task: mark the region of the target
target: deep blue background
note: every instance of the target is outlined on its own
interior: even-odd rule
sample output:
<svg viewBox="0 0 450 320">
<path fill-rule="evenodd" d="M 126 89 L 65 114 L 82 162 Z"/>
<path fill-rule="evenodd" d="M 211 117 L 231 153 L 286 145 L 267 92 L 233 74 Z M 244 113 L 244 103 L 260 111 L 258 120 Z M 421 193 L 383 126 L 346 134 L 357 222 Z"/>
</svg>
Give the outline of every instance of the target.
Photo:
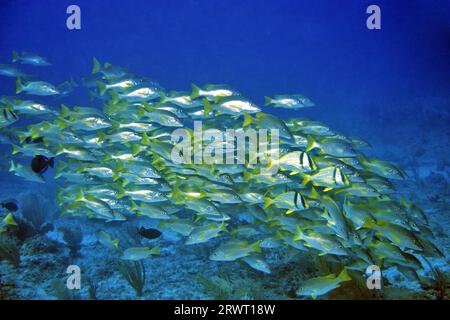
<svg viewBox="0 0 450 320">
<path fill-rule="evenodd" d="M 320 0 L 310 1 L 278 0 L 274 1 L 250 0 L 131 0 L 127 1 L 111 0 L 9 0 L 0 3 L 0 62 L 9 62 L 12 50 L 25 50 L 38 52 L 50 59 L 54 66 L 36 71 L 46 80 L 60 82 L 71 76 L 77 78 L 90 72 L 93 57 L 129 68 L 133 72 L 151 77 L 167 89 L 190 90 L 190 84 L 227 83 L 258 103 L 262 103 L 263 96 L 281 93 L 304 93 L 316 102 L 318 108 L 295 113 L 283 112 L 283 115 L 307 116 L 324 120 L 341 129 L 358 122 L 364 123 L 359 132 L 372 123 L 388 123 L 400 126 L 414 125 L 422 121 L 425 114 L 432 108 L 435 121 L 445 129 L 447 124 L 438 121 L 449 113 L 450 79 L 450 1 L 402 0 Z M 366 7 L 371 4 L 378 4 L 382 11 L 382 30 L 372 32 L 366 28 Z M 71 4 L 80 5 L 82 13 L 82 31 L 69 31 L 66 27 L 66 7 Z M 0 82 L 2 93 L 11 93 L 14 87 L 12 79 L 1 78 Z"/>
</svg>

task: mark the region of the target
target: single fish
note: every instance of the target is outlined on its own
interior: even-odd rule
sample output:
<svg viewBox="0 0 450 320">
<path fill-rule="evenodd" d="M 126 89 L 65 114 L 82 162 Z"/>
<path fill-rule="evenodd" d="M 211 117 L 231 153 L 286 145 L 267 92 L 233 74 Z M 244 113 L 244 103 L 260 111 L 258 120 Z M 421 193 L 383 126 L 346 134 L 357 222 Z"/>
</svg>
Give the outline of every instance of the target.
<svg viewBox="0 0 450 320">
<path fill-rule="evenodd" d="M 310 296 L 314 299 L 321 296 L 326 294 L 333 290 L 340 287 L 343 282 L 350 281 L 351 279 L 346 269 L 345 269 L 337 276 L 334 274 L 313 278 L 306 281 L 303 284 L 296 292 L 296 296 Z"/>
<path fill-rule="evenodd" d="M 13 63 L 17 62 L 23 64 L 27 64 L 35 66 L 50 66 L 51 64 L 47 59 L 36 54 L 31 53 L 27 52 L 19 52 L 13 51 L 12 57 L 12 61 Z"/>
<path fill-rule="evenodd" d="M 0 206 L 11 212 L 16 212 L 18 209 L 19 208 L 16 202 L 11 200 L 7 200 L 0 203 Z"/>
<path fill-rule="evenodd" d="M 146 228 L 142 227 L 138 229 L 138 234 L 143 237 L 147 239 L 155 239 L 160 237 L 162 233 L 159 230 L 151 228 Z"/>
<path fill-rule="evenodd" d="M 294 110 L 309 107 L 315 106 L 314 102 L 305 96 L 301 95 L 278 95 L 273 98 L 267 97 L 264 98 L 265 102 L 265 105 L 271 105 L 274 107 L 279 108 L 292 109 Z"/>
<path fill-rule="evenodd" d="M 138 261 L 146 259 L 152 256 L 153 255 L 158 255 L 159 253 L 159 247 L 155 247 L 151 249 L 148 247 L 133 247 L 125 250 L 122 255 L 120 259 L 134 261 Z"/>
<path fill-rule="evenodd" d="M 54 158 L 48 158 L 44 156 L 40 155 L 36 155 L 32 160 L 30 165 L 32 170 L 34 172 L 38 174 L 42 174 L 46 172 L 49 167 L 53 168 L 54 166 Z"/>
</svg>

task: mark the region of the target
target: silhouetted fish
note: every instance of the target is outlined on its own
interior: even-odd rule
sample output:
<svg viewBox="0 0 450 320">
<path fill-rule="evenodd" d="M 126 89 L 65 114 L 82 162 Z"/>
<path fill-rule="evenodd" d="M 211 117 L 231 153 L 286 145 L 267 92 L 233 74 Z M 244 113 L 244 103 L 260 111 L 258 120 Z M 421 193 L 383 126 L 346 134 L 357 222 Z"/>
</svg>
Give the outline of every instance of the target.
<svg viewBox="0 0 450 320">
<path fill-rule="evenodd" d="M 44 142 L 44 138 L 43 137 L 31 138 L 33 137 L 28 137 L 25 139 L 25 143 L 30 144 L 32 143 L 35 144 L 43 143 Z"/>
<path fill-rule="evenodd" d="M 5 201 L 0 204 L 1 206 L 2 207 L 6 209 L 11 212 L 16 212 L 18 210 L 18 206 L 15 202 L 8 200 L 9 201 Z"/>
<path fill-rule="evenodd" d="M 148 229 L 141 227 L 142 228 L 138 229 L 138 233 L 143 237 L 149 239 L 154 239 L 160 237 L 162 233 L 159 230 L 150 228 Z"/>
<path fill-rule="evenodd" d="M 48 168 L 49 166 L 53 168 L 54 166 L 54 158 L 48 158 L 39 154 L 32 159 L 31 163 L 31 167 L 34 172 L 40 174 L 44 173 Z"/>
</svg>

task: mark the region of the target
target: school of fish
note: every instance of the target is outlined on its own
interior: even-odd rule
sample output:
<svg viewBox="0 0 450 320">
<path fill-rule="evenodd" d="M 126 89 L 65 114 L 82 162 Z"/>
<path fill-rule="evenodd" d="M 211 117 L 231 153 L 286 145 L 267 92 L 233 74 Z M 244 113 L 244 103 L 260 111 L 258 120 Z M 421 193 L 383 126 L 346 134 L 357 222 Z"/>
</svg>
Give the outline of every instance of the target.
<svg viewBox="0 0 450 320">
<path fill-rule="evenodd" d="M 77 83 L 73 79 L 57 85 L 34 79 L 20 70 L 21 63 L 44 68 L 52 65 L 44 58 L 28 52 L 14 53 L 12 64 L 0 64 L 0 75 L 16 79 L 16 95 L 0 97 L 0 143 L 11 145 L 10 172 L 31 182 L 46 183 L 44 172 L 55 164 L 54 178 L 62 181 L 58 190 L 58 201 L 62 214 L 111 221 L 126 221 L 138 216 L 158 221 L 158 228 L 162 233 L 169 232 L 179 235 L 186 245 L 195 245 L 221 238 L 209 259 L 216 261 L 240 261 L 263 273 L 270 273 L 271 269 L 264 257 L 264 251 L 281 247 L 312 253 L 342 264 L 342 272 L 308 280 L 296 291 L 297 296 L 320 297 L 350 280 L 347 270 L 363 273 L 369 265 L 377 265 L 384 268 L 394 266 L 404 274 L 417 276 L 417 271 L 425 266 L 428 258 L 443 255 L 429 239 L 431 234 L 424 211 L 396 193 L 392 180 L 404 178 L 406 173 L 391 163 L 367 157 L 360 150 L 371 146 L 365 141 L 336 132 L 321 122 L 298 118 L 285 120 L 268 113 L 236 91 L 225 85 L 193 86 L 190 92 L 164 91 L 161 86 L 145 78 L 137 76 L 120 67 L 94 59 L 92 74 Z M 269 149 L 262 156 L 268 161 L 256 163 L 248 161 L 253 155 L 246 149 L 245 160 L 233 164 L 178 163 L 172 160 L 172 151 L 176 142 L 172 138 L 173 131 L 182 127 L 193 136 L 192 121 L 201 121 L 203 128 L 221 130 L 278 129 L 280 142 L 279 157 L 272 157 Z M 297 110 L 315 105 L 304 95 L 294 94 L 265 97 L 265 109 L 280 108 Z M 69 95 L 79 85 L 86 87 L 94 104 L 101 104 L 103 108 L 88 106 L 66 106 L 56 99 Z M 158 248 L 134 247 L 121 250 L 122 258 L 137 261 L 158 253 Z M 118 240 L 103 230 L 99 235 L 100 242 L 112 248 L 119 248 Z M 10 213 L 2 220 L 1 230 L 16 223 Z M 203 142 L 201 147 L 205 151 L 212 142 L 223 149 L 227 141 Z M 43 96 L 54 101 L 52 105 L 38 101 Z M 266 172 L 274 165 L 279 169 L 274 175 Z M 23 126 L 22 117 L 33 123 Z"/>
</svg>

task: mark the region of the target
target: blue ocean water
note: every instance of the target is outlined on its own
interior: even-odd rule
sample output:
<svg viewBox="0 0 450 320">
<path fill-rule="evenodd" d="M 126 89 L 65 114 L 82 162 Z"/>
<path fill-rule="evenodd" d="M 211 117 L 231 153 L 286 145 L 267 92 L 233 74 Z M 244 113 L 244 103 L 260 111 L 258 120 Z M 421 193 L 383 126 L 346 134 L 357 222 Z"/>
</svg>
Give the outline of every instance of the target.
<svg viewBox="0 0 450 320">
<path fill-rule="evenodd" d="M 191 90 L 191 84 L 228 84 L 259 105 L 263 105 L 264 97 L 284 93 L 303 93 L 317 104 L 314 108 L 298 110 L 270 109 L 270 112 L 283 118 L 302 117 L 321 121 L 344 134 L 363 138 L 374 146 L 368 153 L 394 162 L 404 168 L 412 179 L 400 184 L 402 192 L 412 197 L 442 224 L 440 244 L 448 250 L 449 177 L 450 65 L 450 21 L 448 17 L 449 1 L 404 0 L 348 1 L 329 0 L 307 1 L 241 1 L 235 0 L 217 1 L 184 0 L 162 1 L 135 0 L 131 1 L 108 0 L 44 1 L 14 0 L 0 3 L 0 63 L 10 63 L 12 50 L 36 52 L 50 60 L 53 66 L 46 68 L 27 68 L 37 77 L 53 83 L 60 83 L 70 78 L 77 80 L 91 73 L 93 57 L 125 68 L 136 74 L 147 76 L 169 90 Z M 22 191 L 45 191 L 39 195 L 54 202 L 55 186 L 51 179 L 44 188 L 20 180 L 7 172 L 8 163 L 2 166 L 1 197 L 9 198 Z M 81 8 L 81 30 L 68 30 L 66 26 L 66 8 L 73 3 Z M 366 9 L 371 3 L 381 7 L 381 30 L 368 30 Z M 65 100 L 67 104 L 89 106 L 91 102 L 85 90 L 79 87 Z M 27 279 L 19 279 L 14 298 L 47 298 L 52 296 L 27 292 Z M 11 78 L 0 77 L 0 96 L 15 94 L 15 83 Z M 184 295 L 162 289 L 149 298 L 202 298 L 202 295 Z M 131 298 L 126 296 L 103 293 L 105 298 Z M 118 292 L 121 288 L 104 286 L 104 292 Z M 14 275 L 5 271 L 7 281 L 14 282 Z M 50 98 L 43 98 L 47 102 L 59 104 Z M 3 145 L 1 150 L 7 153 L 9 146 Z M 96 258 L 94 253 L 82 263 Z"/>
</svg>

